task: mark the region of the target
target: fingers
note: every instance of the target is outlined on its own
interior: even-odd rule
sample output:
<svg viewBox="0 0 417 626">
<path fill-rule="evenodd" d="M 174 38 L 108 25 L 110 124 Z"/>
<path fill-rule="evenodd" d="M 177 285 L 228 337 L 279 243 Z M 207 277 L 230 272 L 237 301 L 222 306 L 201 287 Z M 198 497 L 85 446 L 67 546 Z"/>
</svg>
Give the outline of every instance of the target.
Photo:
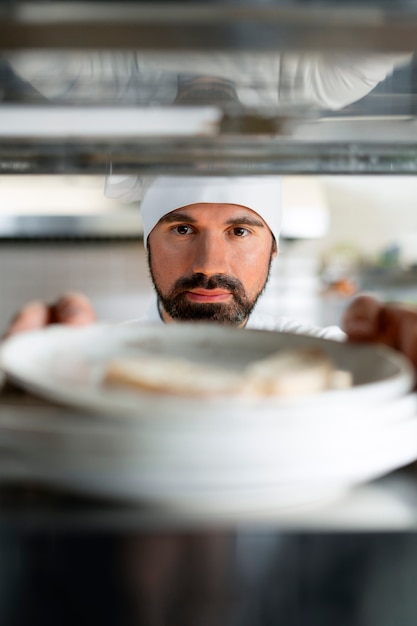
<svg viewBox="0 0 417 626">
<path fill-rule="evenodd" d="M 396 347 L 411 360 L 415 367 L 417 368 L 417 310 L 404 307 L 399 307 L 394 305 L 389 307 L 388 308 L 388 313 L 396 317 L 397 321 L 398 334 Z"/>
<path fill-rule="evenodd" d="M 39 301 L 31 301 L 21 309 L 12 320 L 4 336 L 6 338 L 19 333 L 37 329 L 44 327 L 49 323 L 50 315 L 49 307 L 45 304 Z"/>
<path fill-rule="evenodd" d="M 402 304 L 383 304 L 369 296 L 359 296 L 347 308 L 343 318 L 343 327 L 350 340 L 357 341 L 367 341 L 384 344 L 399 350 L 411 360 L 415 367 L 417 367 L 417 308 L 410 307 Z"/>
<path fill-rule="evenodd" d="M 375 341 L 380 334 L 381 318 L 383 310 L 382 304 L 372 296 L 362 295 L 356 298 L 347 308 L 343 316 L 342 325 L 349 339 L 355 341 Z"/>
<path fill-rule="evenodd" d="M 57 323 L 75 326 L 83 326 L 88 325 L 96 321 L 96 315 L 91 303 L 86 296 L 82 294 L 73 292 L 75 293 L 66 293 L 60 298 L 52 308 L 52 322 Z"/>
<path fill-rule="evenodd" d="M 3 339 L 7 338 L 19 333 L 32 330 L 40 329 L 50 324 L 64 324 L 74 326 L 84 326 L 96 322 L 96 315 L 91 303 L 85 295 L 78 293 L 65 293 L 55 304 L 49 305 L 39 301 L 34 301 L 29 303 L 22 308 L 13 319 L 3 337 Z"/>
</svg>

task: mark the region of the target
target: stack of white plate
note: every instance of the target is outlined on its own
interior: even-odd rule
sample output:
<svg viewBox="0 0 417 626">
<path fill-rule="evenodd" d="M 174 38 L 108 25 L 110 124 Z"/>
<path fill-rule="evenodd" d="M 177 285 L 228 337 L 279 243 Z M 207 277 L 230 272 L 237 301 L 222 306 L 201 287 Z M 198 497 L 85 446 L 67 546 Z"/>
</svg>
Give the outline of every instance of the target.
<svg viewBox="0 0 417 626">
<path fill-rule="evenodd" d="M 82 329 L 55 327 L 11 338 L 2 346 L 1 363 L 7 375 L 27 390 L 77 410 L 12 414 L 4 409 L 0 411 L 0 443 L 25 464 L 26 474 L 41 482 L 82 493 L 124 501 L 148 502 L 181 510 L 205 512 L 287 511 L 328 500 L 355 486 L 401 467 L 417 458 L 417 400 L 413 393 L 414 373 L 406 358 L 383 346 L 349 344 L 296 334 L 232 329 L 216 325 L 180 324 L 163 326 L 93 326 Z M 111 358 L 141 350 L 184 357 L 196 361 L 237 370 L 280 349 L 315 345 L 329 356 L 337 368 L 351 372 L 354 384 L 350 389 L 328 391 L 291 398 L 214 397 L 207 399 L 111 389 L 102 384 L 102 371 Z"/>
</svg>

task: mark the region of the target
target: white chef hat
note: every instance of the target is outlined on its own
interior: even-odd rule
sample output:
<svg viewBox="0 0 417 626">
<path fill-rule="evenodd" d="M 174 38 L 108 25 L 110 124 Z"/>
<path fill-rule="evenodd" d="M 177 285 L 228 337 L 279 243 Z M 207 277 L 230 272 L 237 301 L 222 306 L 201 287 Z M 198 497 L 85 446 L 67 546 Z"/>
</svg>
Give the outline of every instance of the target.
<svg viewBox="0 0 417 626">
<path fill-rule="evenodd" d="M 236 177 L 192 176 L 186 177 L 162 176 L 155 179 L 144 192 L 141 207 L 145 246 L 149 234 L 161 218 L 168 213 L 182 207 L 197 203 L 223 203 L 240 205 L 248 208 L 255 212 L 266 222 L 278 242 L 281 220 L 281 184 L 279 176 L 256 176 Z"/>
</svg>

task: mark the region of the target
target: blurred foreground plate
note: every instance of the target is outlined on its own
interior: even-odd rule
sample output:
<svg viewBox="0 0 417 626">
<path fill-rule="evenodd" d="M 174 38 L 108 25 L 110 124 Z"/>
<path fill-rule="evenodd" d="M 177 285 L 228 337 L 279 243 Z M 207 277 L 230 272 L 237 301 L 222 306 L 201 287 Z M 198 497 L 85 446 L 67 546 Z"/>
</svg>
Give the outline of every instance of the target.
<svg viewBox="0 0 417 626">
<path fill-rule="evenodd" d="M 83 328 L 57 326 L 12 337 L 4 343 L 0 355 L 1 366 L 9 377 L 25 389 L 69 406 L 87 409 L 103 414 L 124 415 L 147 418 L 164 417 L 193 418 L 239 415 L 261 411 L 282 414 L 308 410 L 310 415 L 317 405 L 320 411 L 339 409 L 345 410 L 348 404 L 383 403 L 410 391 L 413 384 L 413 371 L 407 360 L 398 353 L 386 347 L 371 345 L 355 345 L 298 334 L 255 330 L 243 330 L 211 324 L 183 324 L 169 325 L 127 325 L 117 326 L 95 325 Z M 146 353 L 179 357 L 229 370 L 241 371 L 246 365 L 282 349 L 303 347 L 318 347 L 328 355 L 338 369 L 350 371 L 353 377 L 353 386 L 347 390 L 328 391 L 288 398 L 214 397 L 207 399 L 151 393 L 104 387 L 101 381 L 106 364 L 115 357 Z"/>
<path fill-rule="evenodd" d="M 417 458 L 417 398 L 411 392 L 414 372 L 404 357 L 385 347 L 352 345 L 306 336 L 266 331 L 232 329 L 214 325 L 181 324 L 164 326 L 93 326 L 81 329 L 54 327 L 9 339 L 2 347 L 1 363 L 8 376 L 28 390 L 77 410 L 19 413 L 0 409 L 0 440 L 10 459 L 14 454 L 20 465 L 20 475 L 45 484 L 96 497 L 162 505 L 178 511 L 196 511 L 206 514 L 274 513 L 279 517 L 300 508 L 326 502 L 354 486 L 399 468 Z M 351 389 L 318 393 L 293 399 L 214 398 L 210 400 L 106 389 L 100 383 L 105 363 L 116 355 L 147 349 L 154 353 L 184 356 L 193 360 L 238 369 L 279 349 L 308 345 L 322 348 L 339 368 L 352 371 L 354 384 Z"/>
</svg>

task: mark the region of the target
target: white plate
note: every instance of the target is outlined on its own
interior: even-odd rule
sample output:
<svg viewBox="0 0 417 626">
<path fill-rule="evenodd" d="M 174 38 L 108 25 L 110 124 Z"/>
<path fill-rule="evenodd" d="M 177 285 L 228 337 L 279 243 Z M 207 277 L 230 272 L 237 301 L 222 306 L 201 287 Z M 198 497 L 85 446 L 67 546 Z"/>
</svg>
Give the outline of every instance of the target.
<svg viewBox="0 0 417 626">
<path fill-rule="evenodd" d="M 0 355 L 0 362 L 7 375 L 25 388 L 52 400 L 76 407 L 82 407 L 101 413 L 117 415 L 128 414 L 138 417 L 166 417 L 182 419 L 218 416 L 265 414 L 292 411 L 314 411 L 317 406 L 321 412 L 342 407 L 346 409 L 348 404 L 381 404 L 407 393 L 413 386 L 413 371 L 407 360 L 398 353 L 382 346 L 354 345 L 303 335 L 256 330 L 242 330 L 210 324 L 147 325 L 106 326 L 97 325 L 81 329 L 58 326 L 13 337 L 3 344 Z M 174 397 L 138 392 L 118 391 L 104 387 L 101 383 L 103 368 L 108 360 L 117 355 L 130 354 L 138 349 L 160 354 L 183 356 L 196 361 L 239 370 L 249 363 L 279 350 L 301 346 L 317 346 L 327 353 L 339 369 L 352 371 L 354 386 L 349 390 L 329 391 L 293 399 L 281 399 L 215 398 L 208 400 Z"/>
<path fill-rule="evenodd" d="M 273 441 L 266 452 L 256 441 L 253 445 L 236 430 L 233 444 L 229 441 L 229 457 L 222 452 L 207 454 L 204 437 L 195 441 L 196 447 L 172 449 L 164 457 L 148 452 L 138 436 L 134 442 L 127 432 L 116 435 L 116 430 L 81 423 L 76 429 L 70 420 L 63 428 L 44 425 L 43 421 L 27 416 L 18 424 L 1 416 L 0 425 L 2 444 L 8 451 L 8 457 L 21 461 L 20 473 L 34 481 L 88 495 L 103 497 L 122 502 L 143 502 L 166 506 L 178 511 L 197 511 L 201 513 L 228 513 L 272 511 L 283 515 L 295 507 L 316 505 L 340 495 L 351 487 L 376 478 L 417 458 L 417 417 L 371 432 L 357 433 L 356 440 L 330 439 L 327 446 L 316 448 L 314 440 L 309 449 L 295 444 L 288 453 L 280 456 L 286 446 L 275 433 L 266 433 L 259 441 L 275 440 L 275 455 Z M 217 442 L 222 440 L 222 433 L 217 430 Z"/>
<path fill-rule="evenodd" d="M 15 337 L 4 344 L 0 358 L 6 373 L 27 389 L 76 408 L 91 408 L 94 414 L 47 411 L 22 415 L 3 409 L 0 415 L 0 437 L 9 457 L 19 459 L 21 473 L 41 482 L 83 493 L 119 500 L 147 501 L 179 510 L 207 512 L 274 511 L 278 514 L 333 498 L 352 486 L 369 480 L 417 459 L 417 398 L 409 392 L 413 382 L 413 372 L 407 361 L 394 351 L 377 346 L 358 346 L 292 334 L 230 329 L 211 325 L 185 325 L 97 327 L 81 329 L 57 327 Z M 348 369 L 353 373 L 354 387 L 345 391 L 324 392 L 292 401 L 279 400 L 251 401 L 235 398 L 204 401 L 188 398 L 161 397 L 155 394 L 114 392 L 101 386 L 100 378 L 106 359 L 146 346 L 158 352 L 188 356 L 193 359 L 239 369 L 249 362 L 282 348 L 294 347 L 306 344 L 321 347 L 341 369 Z"/>
</svg>

